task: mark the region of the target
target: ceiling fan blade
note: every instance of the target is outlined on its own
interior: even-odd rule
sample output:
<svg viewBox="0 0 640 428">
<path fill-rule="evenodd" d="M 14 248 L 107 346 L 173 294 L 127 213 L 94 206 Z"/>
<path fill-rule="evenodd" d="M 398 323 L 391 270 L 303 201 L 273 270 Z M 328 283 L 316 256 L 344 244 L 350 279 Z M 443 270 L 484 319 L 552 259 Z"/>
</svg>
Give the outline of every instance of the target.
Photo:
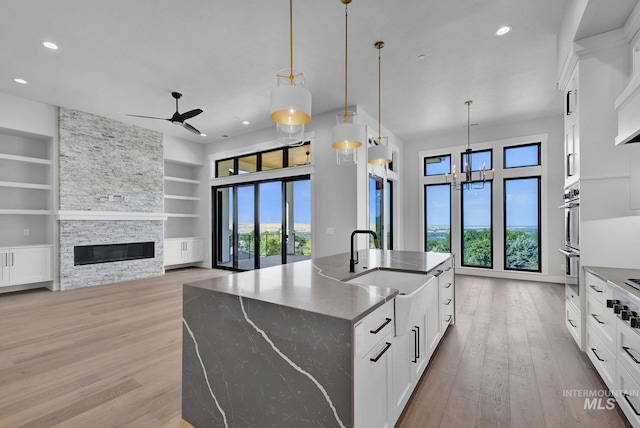
<svg viewBox="0 0 640 428">
<path fill-rule="evenodd" d="M 196 109 L 180 114 L 180 119 L 183 121 L 194 117 L 202 113 L 204 111 L 201 109 Z"/>
<path fill-rule="evenodd" d="M 183 123 L 182 126 L 189 131 L 195 134 L 200 135 L 201 133 L 196 128 L 192 126 L 187 123 Z"/>
<path fill-rule="evenodd" d="M 155 117 L 145 116 L 137 115 L 125 114 L 128 116 L 134 117 L 147 118 L 152 119 L 167 120 L 171 120 L 169 119 L 157 117 Z"/>
</svg>

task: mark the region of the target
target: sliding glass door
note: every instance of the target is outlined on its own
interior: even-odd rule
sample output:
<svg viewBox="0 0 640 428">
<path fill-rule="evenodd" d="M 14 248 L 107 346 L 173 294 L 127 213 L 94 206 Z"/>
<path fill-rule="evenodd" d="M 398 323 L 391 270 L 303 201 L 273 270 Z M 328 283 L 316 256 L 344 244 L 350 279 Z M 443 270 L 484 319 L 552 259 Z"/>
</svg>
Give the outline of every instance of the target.
<svg viewBox="0 0 640 428">
<path fill-rule="evenodd" d="M 311 257 L 311 201 L 310 180 L 308 176 L 227 186 L 212 189 L 212 198 L 214 218 L 213 239 L 214 267 L 242 270 L 249 270 L 307 259 Z"/>
</svg>

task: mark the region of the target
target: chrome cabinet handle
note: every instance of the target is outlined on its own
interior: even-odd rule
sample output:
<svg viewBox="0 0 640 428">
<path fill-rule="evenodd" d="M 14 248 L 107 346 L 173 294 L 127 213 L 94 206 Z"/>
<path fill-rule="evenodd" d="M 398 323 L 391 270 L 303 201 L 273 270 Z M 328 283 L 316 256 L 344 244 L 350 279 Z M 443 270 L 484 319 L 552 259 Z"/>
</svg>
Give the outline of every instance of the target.
<svg viewBox="0 0 640 428">
<path fill-rule="evenodd" d="M 599 293 L 602 293 L 603 291 L 599 289 L 595 286 L 593 285 L 589 285 L 589 287 L 593 289 L 595 291 Z"/>
<path fill-rule="evenodd" d="M 452 301 L 452 299 L 448 299 L 442 302 L 444 303 L 442 304 L 446 305 L 450 305 Z"/>
<path fill-rule="evenodd" d="M 591 314 L 592 317 L 600 324 L 606 324 L 600 320 L 597 316 L 597 314 Z"/>
<path fill-rule="evenodd" d="M 376 334 L 382 330 L 385 326 L 389 324 L 392 320 L 391 318 L 385 318 L 385 320 L 378 328 L 374 330 L 370 330 L 370 333 L 375 334 Z"/>
<path fill-rule="evenodd" d="M 11 256 L 11 261 L 10 266 L 14 266 L 14 254 L 12 251 Z"/>
<path fill-rule="evenodd" d="M 444 270 L 447 271 L 449 271 L 453 268 L 449 267 L 448 267 Z"/>
<path fill-rule="evenodd" d="M 637 416 L 640 416 L 640 415 L 629 399 L 629 394 L 625 393 L 622 394 L 629 405 L 634 412 Z"/>
<path fill-rule="evenodd" d="M 591 348 L 591 350 L 596 357 L 599 361 L 604 362 L 605 360 L 600 358 L 596 352 L 596 348 Z"/>
<path fill-rule="evenodd" d="M 450 288 L 452 285 L 452 283 L 446 283 L 448 284 L 443 287 L 447 289 Z"/>
<path fill-rule="evenodd" d="M 374 363 L 378 361 L 386 352 L 391 346 L 392 344 L 388 342 L 385 342 L 386 344 L 385 348 L 374 358 L 370 358 L 370 361 L 374 362 Z"/>
<path fill-rule="evenodd" d="M 449 315 L 446 321 L 447 322 L 451 322 L 452 318 L 452 315 Z"/>
<path fill-rule="evenodd" d="M 634 363 L 639 364 L 640 364 L 640 361 L 637 360 L 633 354 L 631 354 L 630 350 L 629 352 L 630 348 L 628 347 L 622 346 L 622 350 L 624 350 L 634 362 Z"/>
</svg>

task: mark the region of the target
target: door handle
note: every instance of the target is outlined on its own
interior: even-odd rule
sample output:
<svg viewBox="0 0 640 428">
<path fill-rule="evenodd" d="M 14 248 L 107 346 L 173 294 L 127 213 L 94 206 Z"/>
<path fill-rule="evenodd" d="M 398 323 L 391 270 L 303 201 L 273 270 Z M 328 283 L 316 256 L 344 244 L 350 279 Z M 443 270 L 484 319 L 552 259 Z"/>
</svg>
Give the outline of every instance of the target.
<svg viewBox="0 0 640 428">
<path fill-rule="evenodd" d="M 592 317 L 600 324 L 606 324 L 600 320 L 597 315 L 598 314 L 591 314 Z"/>
<path fill-rule="evenodd" d="M 420 356 L 420 328 L 419 326 L 415 326 L 417 333 L 416 337 L 417 337 L 417 350 L 416 363 Z"/>
<path fill-rule="evenodd" d="M 623 351 L 625 351 L 634 362 L 634 363 L 639 364 L 640 364 L 640 360 L 639 362 L 634 355 L 628 350 L 631 348 L 624 346 L 622 346 Z"/>
<path fill-rule="evenodd" d="M 374 363 L 378 361 L 386 352 L 391 346 L 392 344 L 388 342 L 385 342 L 386 344 L 385 348 L 375 357 L 374 358 L 370 358 L 370 361 L 374 362 Z"/>
<path fill-rule="evenodd" d="M 452 301 L 452 299 L 448 299 L 442 302 L 444 303 L 442 304 L 446 305 L 450 305 Z"/>
<path fill-rule="evenodd" d="M 599 361 L 604 362 L 605 360 L 599 357 L 599 356 L 596 352 L 596 348 L 591 348 L 591 350 L 592 352 Z"/>
<path fill-rule="evenodd" d="M 412 361 L 412 363 L 417 363 L 418 359 L 418 335 L 417 331 L 415 329 L 411 329 L 414 334 L 414 358 Z"/>
<path fill-rule="evenodd" d="M 385 320 L 378 328 L 374 330 L 370 330 L 370 333 L 375 334 L 376 334 L 382 330 L 385 326 L 389 324 L 392 320 L 391 318 L 385 318 Z"/>
</svg>

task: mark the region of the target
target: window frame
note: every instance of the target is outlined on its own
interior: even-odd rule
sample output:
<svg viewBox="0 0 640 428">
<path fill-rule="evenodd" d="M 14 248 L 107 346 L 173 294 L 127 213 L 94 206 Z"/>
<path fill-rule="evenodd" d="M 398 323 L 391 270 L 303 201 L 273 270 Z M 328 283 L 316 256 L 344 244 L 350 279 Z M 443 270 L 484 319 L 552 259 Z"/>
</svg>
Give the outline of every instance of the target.
<svg viewBox="0 0 640 428">
<path fill-rule="evenodd" d="M 542 190 L 542 175 L 533 175 L 529 176 L 507 177 L 503 178 L 503 199 L 502 203 L 503 209 L 503 269 L 507 271 L 535 273 L 542 273 Z M 537 215 L 538 227 L 538 269 L 536 270 L 509 268 L 507 265 L 507 206 L 506 200 L 507 196 L 506 187 L 506 182 L 511 181 L 529 179 L 533 178 L 536 178 L 538 182 L 537 196 L 538 200 L 538 211 Z"/>
<path fill-rule="evenodd" d="M 446 174 L 451 174 L 451 168 L 452 170 L 451 161 L 452 156 L 450 152 L 449 154 L 436 155 L 432 156 L 424 157 L 423 162 L 423 174 L 421 174 L 425 177 L 437 177 L 442 176 Z M 449 171 L 445 173 L 441 174 L 427 174 L 427 159 L 438 158 L 442 158 L 445 157 L 449 157 Z"/>
<path fill-rule="evenodd" d="M 493 154 L 493 148 L 474 150 L 471 153 L 472 155 L 487 152 L 489 152 L 490 156 L 491 166 L 486 170 L 491 170 L 495 164 Z M 464 151 L 460 153 L 460 167 L 461 165 L 460 171 L 456 172 L 459 174 L 464 174 L 465 172 L 464 166 L 465 164 L 463 157 L 468 154 Z M 477 172 L 482 170 L 480 169 L 473 169 L 473 162 L 471 165 L 471 172 Z"/>
<path fill-rule="evenodd" d="M 289 148 L 297 148 L 306 146 L 310 146 L 310 154 L 313 156 L 311 140 L 305 140 L 302 144 L 294 146 L 286 146 L 274 148 L 270 148 L 265 150 L 240 154 L 235 156 L 227 157 L 219 159 L 215 159 L 214 168 L 214 175 L 213 179 L 234 176 L 253 174 L 265 171 L 276 171 L 282 169 L 290 168 L 289 163 Z M 268 153 L 274 152 L 276 151 L 282 151 L 282 167 L 263 170 L 262 165 L 262 155 Z M 242 158 L 250 157 L 253 156 L 257 156 L 256 165 L 256 172 L 246 172 L 242 174 L 239 174 L 239 160 Z M 219 175 L 219 166 L 221 162 L 230 161 L 228 160 L 233 160 L 234 170 L 233 174 L 222 176 Z"/>
<path fill-rule="evenodd" d="M 527 168 L 541 166 L 542 164 L 542 151 L 541 142 L 535 142 L 533 143 L 529 143 L 513 145 L 503 147 L 503 169 L 507 170 L 511 170 L 521 168 Z M 510 167 L 506 167 L 506 153 L 508 149 L 514 149 L 526 147 L 530 147 L 533 146 L 537 146 L 538 148 L 537 164 L 531 165 L 516 166 Z"/>
<path fill-rule="evenodd" d="M 449 252 L 452 252 L 453 230 L 452 226 L 453 218 L 452 199 L 451 185 L 448 183 L 432 183 L 430 184 L 424 184 L 423 194 L 424 196 L 424 231 L 425 229 L 424 238 L 424 252 L 428 251 L 428 238 L 427 207 L 427 188 L 434 186 L 446 186 L 450 189 L 447 193 L 449 197 L 449 231 L 450 245 Z"/>
<path fill-rule="evenodd" d="M 464 191 L 470 189 L 460 189 L 460 242 L 461 256 L 460 263 L 463 268 L 472 268 L 493 270 L 494 264 L 494 247 L 495 249 L 494 240 L 494 212 L 493 208 L 494 202 L 494 189 L 493 180 L 486 180 L 485 184 L 490 183 L 490 196 L 489 200 L 490 212 L 490 247 L 491 261 L 489 266 L 468 265 L 464 264 L 465 257 L 464 256 L 465 252 L 464 239 Z M 471 181 L 473 182 L 468 182 L 469 184 L 481 182 L 482 181 Z"/>
</svg>

